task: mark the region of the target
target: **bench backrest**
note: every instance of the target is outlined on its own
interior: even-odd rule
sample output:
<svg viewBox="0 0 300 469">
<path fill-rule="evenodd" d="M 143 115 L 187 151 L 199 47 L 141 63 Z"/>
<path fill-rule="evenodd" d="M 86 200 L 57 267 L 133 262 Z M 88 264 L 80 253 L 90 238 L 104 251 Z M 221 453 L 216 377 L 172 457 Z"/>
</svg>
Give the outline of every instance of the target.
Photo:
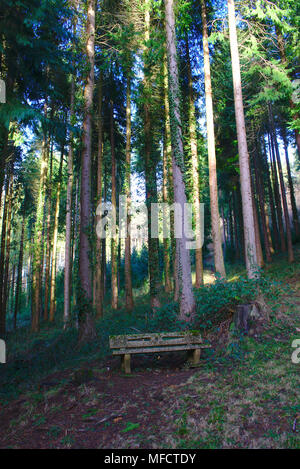
<svg viewBox="0 0 300 469">
<path fill-rule="evenodd" d="M 155 333 L 153 334 L 136 334 L 128 335 L 110 336 L 110 349 L 145 349 L 155 347 L 173 346 L 201 344 L 204 343 L 201 336 L 198 332 L 188 331 L 186 332 Z"/>
</svg>

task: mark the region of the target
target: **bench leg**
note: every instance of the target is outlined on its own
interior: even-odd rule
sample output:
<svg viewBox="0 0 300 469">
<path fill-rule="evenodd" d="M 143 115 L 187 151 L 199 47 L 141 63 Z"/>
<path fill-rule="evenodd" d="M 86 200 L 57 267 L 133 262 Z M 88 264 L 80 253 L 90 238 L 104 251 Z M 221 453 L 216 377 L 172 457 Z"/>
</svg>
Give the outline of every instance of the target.
<svg viewBox="0 0 300 469">
<path fill-rule="evenodd" d="M 201 349 L 194 349 L 196 350 L 191 350 L 188 355 L 189 355 L 189 359 L 193 365 L 195 365 L 199 364 L 201 352 Z"/>
<path fill-rule="evenodd" d="M 130 374 L 131 372 L 131 367 L 130 363 L 131 355 L 129 354 L 123 354 L 121 358 L 121 364 L 122 372 L 123 370 L 126 374 Z"/>
</svg>

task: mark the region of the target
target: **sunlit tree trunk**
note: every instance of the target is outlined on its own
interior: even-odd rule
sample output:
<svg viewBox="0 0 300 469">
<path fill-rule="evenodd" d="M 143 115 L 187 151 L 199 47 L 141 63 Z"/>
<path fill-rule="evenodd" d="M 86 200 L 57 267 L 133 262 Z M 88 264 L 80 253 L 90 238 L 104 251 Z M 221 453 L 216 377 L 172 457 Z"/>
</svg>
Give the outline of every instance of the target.
<svg viewBox="0 0 300 469">
<path fill-rule="evenodd" d="M 211 77 L 208 38 L 207 17 L 205 0 L 202 0 L 202 13 L 203 35 L 204 72 L 205 86 L 206 118 L 208 154 L 209 174 L 210 200 L 211 220 L 213 247 L 214 245 L 214 259 L 216 272 L 224 278 L 226 277 L 223 255 L 221 234 L 220 227 L 220 219 L 218 197 L 218 187 L 216 162 L 215 139 L 214 127 Z"/>
<path fill-rule="evenodd" d="M 126 223 L 128 228 L 130 221 L 130 215 L 131 193 L 131 123 L 131 77 L 130 75 L 131 71 L 127 69 L 127 77 L 126 100 L 126 156 L 125 179 L 125 193 L 126 199 L 127 219 Z M 130 234 L 128 231 L 125 241 L 125 302 L 127 311 L 131 311 L 134 305 L 133 300 L 132 284 L 131 261 L 131 239 Z"/>
<path fill-rule="evenodd" d="M 53 156 L 53 142 L 52 140 L 50 155 L 50 169 L 48 185 L 48 198 L 47 229 L 46 252 L 45 280 L 45 291 L 44 295 L 45 299 L 44 310 L 44 320 L 47 321 L 48 319 L 49 282 L 50 276 L 51 247 L 51 231 L 52 233 L 51 224 L 52 197 L 52 178 Z"/>
<path fill-rule="evenodd" d="M 53 238 L 53 242 L 52 244 L 53 248 L 52 253 L 52 263 L 50 285 L 50 303 L 49 318 L 50 322 L 53 322 L 55 317 L 56 303 L 56 275 L 57 247 L 58 231 L 58 227 L 60 204 L 60 198 L 62 178 L 62 174 L 64 151 L 64 142 L 62 145 L 60 162 L 58 179 L 56 195 L 56 202 L 54 218 Z"/>
<path fill-rule="evenodd" d="M 284 252 L 286 251 L 285 233 L 284 232 L 283 218 L 281 200 L 278 178 L 275 151 L 273 135 L 270 130 L 269 142 L 270 154 L 271 166 L 271 170 L 273 186 L 275 205 L 276 212 L 278 224 L 280 241 L 281 251 Z"/>
<path fill-rule="evenodd" d="M 40 175 L 40 183 L 37 201 L 36 217 L 33 250 L 32 275 L 32 307 L 31 328 L 33 332 L 37 332 L 39 329 L 39 325 L 41 306 L 40 298 L 41 288 L 41 272 L 43 267 L 42 264 L 42 245 L 43 223 L 44 207 L 46 191 L 46 186 L 48 167 L 49 154 L 48 139 L 45 131 L 43 139 Z M 44 104 L 44 113 L 47 117 L 47 103 Z"/>
<path fill-rule="evenodd" d="M 1 309 L 0 314 L 0 334 L 3 338 L 6 332 L 6 314 L 7 298 L 8 280 L 9 268 L 10 252 L 11 230 L 12 207 L 13 187 L 13 175 L 11 171 L 9 186 L 9 189 L 7 193 L 7 197 L 5 203 L 7 206 L 7 211 L 5 219 L 4 228 L 5 249 L 3 245 L 3 252 L 1 248 L 1 258 L 3 273 L 3 278 L 1 278 L 1 288 L 0 305 Z M 4 248 L 6 253 L 4 255 Z"/>
<path fill-rule="evenodd" d="M 184 212 L 184 206 L 187 202 L 185 190 L 184 173 L 184 162 L 183 143 L 181 126 L 180 105 L 176 42 L 174 7 L 173 0 L 165 0 L 166 29 L 169 72 L 170 81 L 169 86 L 172 147 L 173 151 L 172 160 L 173 168 L 174 196 L 175 202 L 182 208 L 182 215 Z M 179 289 L 180 319 L 186 321 L 190 321 L 195 311 L 195 300 L 192 288 L 191 267 L 190 254 L 187 248 L 186 227 L 183 215 L 180 221 L 180 225 L 182 232 L 181 238 L 176 238 L 176 253 L 178 257 L 177 267 L 179 283 Z"/>
<path fill-rule="evenodd" d="M 234 94 L 235 113 L 236 119 L 239 159 L 241 187 L 245 245 L 245 251 L 247 274 L 249 278 L 254 278 L 257 274 L 257 256 L 255 240 L 255 231 L 254 216 L 252 198 L 251 182 L 248 151 L 246 133 L 242 92 L 240 66 L 237 36 L 234 0 L 228 0 L 228 12 L 229 26 L 230 44 L 232 67 Z"/>
<path fill-rule="evenodd" d="M 284 136 L 284 146 L 286 163 L 288 179 L 290 195 L 291 204 L 293 217 L 293 221 L 296 237 L 299 238 L 300 234 L 299 218 L 297 206 L 295 196 L 295 192 L 292 177 L 289 158 L 287 141 L 285 135 Z"/>
<path fill-rule="evenodd" d="M 16 330 L 17 326 L 17 318 L 19 307 L 19 302 L 20 304 L 19 298 L 22 291 L 22 272 L 23 266 L 24 244 L 25 227 L 26 221 L 26 213 L 24 209 L 22 220 L 21 234 L 20 241 L 19 255 L 18 262 L 17 274 L 16 287 L 15 299 L 14 312 L 14 330 Z"/>
</svg>

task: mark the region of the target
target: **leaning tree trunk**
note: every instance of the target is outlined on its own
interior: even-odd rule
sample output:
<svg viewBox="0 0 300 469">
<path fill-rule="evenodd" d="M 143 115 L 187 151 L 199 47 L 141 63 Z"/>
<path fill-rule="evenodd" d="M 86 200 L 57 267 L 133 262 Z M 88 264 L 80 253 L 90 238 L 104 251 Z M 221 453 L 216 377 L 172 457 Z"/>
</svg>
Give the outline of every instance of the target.
<svg viewBox="0 0 300 469">
<path fill-rule="evenodd" d="M 255 240 L 255 231 L 254 216 L 252 196 L 248 148 L 247 143 L 244 112 L 241 79 L 240 65 L 237 36 L 234 0 L 228 0 L 228 9 L 229 29 L 232 70 L 234 93 L 235 112 L 238 144 L 240 173 L 243 216 L 244 228 L 245 250 L 247 274 L 249 278 L 254 278 L 257 274 L 257 256 Z"/>
<path fill-rule="evenodd" d="M 92 278 L 90 260 L 91 248 L 90 241 L 91 219 L 91 156 L 92 134 L 92 118 L 94 75 L 95 41 L 95 0 L 89 0 L 88 5 L 86 29 L 86 35 L 87 39 L 86 46 L 86 55 L 89 66 L 89 70 L 84 91 L 84 110 L 83 133 L 83 146 L 81 160 L 81 201 L 80 224 L 79 270 L 80 288 L 79 295 L 79 341 L 82 342 L 95 337 L 95 329 L 94 320 L 91 312 L 92 300 Z"/>
<path fill-rule="evenodd" d="M 214 251 L 214 255 L 215 271 L 225 279 L 226 274 L 223 255 L 221 234 L 220 225 L 220 219 L 218 197 L 218 187 L 216 162 L 215 139 L 214 128 L 213 107 L 212 90 L 210 64 L 208 38 L 206 6 L 205 0 L 202 0 L 202 13 L 203 35 L 204 72 L 205 86 L 206 117 L 208 154 L 209 174 L 210 200 L 211 218 L 212 236 Z"/>
<path fill-rule="evenodd" d="M 284 230 L 283 219 L 281 200 L 278 178 L 276 162 L 275 150 L 273 136 L 270 130 L 270 136 L 269 145 L 270 151 L 271 169 L 274 194 L 275 205 L 278 223 L 280 242 L 282 252 L 286 252 L 286 246 Z"/>
<path fill-rule="evenodd" d="M 177 267 L 178 273 L 179 287 L 180 319 L 184 321 L 190 321 L 195 311 L 195 300 L 192 288 L 191 267 L 190 254 L 187 248 L 186 225 L 183 214 L 185 205 L 187 201 L 185 190 L 184 171 L 184 157 L 182 131 L 180 111 L 180 106 L 179 87 L 177 57 L 174 9 L 173 0 L 165 0 L 166 29 L 170 84 L 169 82 L 172 145 L 173 153 L 172 157 L 174 188 L 174 195 L 175 203 L 181 207 L 182 213 L 181 219 L 176 221 L 180 223 L 181 233 L 181 237 L 176 238 L 176 253 L 178 257 L 178 262 Z"/>
</svg>

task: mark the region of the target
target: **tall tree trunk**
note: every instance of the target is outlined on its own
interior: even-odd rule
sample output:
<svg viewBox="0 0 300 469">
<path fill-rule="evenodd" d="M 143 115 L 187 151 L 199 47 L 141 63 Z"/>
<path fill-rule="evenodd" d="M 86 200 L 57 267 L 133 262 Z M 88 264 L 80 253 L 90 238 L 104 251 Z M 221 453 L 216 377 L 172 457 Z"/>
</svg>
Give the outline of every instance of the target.
<svg viewBox="0 0 300 469">
<path fill-rule="evenodd" d="M 174 203 L 174 190 L 172 166 L 172 152 L 171 137 L 170 116 L 169 93 L 168 63 L 166 50 L 164 56 L 164 65 L 163 69 L 164 73 L 164 104 L 165 118 L 164 143 L 163 179 L 163 201 L 166 203 Z M 165 282 L 165 290 L 168 294 L 172 290 L 171 275 L 170 269 L 171 269 L 171 256 L 173 260 L 174 291 L 174 300 L 178 302 L 178 292 L 179 292 L 177 271 L 175 267 L 176 257 L 176 244 L 174 234 L 174 214 L 172 210 L 170 217 L 170 221 L 171 239 L 167 238 L 164 238 L 164 260 Z"/>
<path fill-rule="evenodd" d="M 15 298 L 14 315 L 14 330 L 16 330 L 17 326 L 17 318 L 19 307 L 19 297 L 22 290 L 22 274 L 23 264 L 24 242 L 25 227 L 26 217 L 26 213 L 24 209 L 22 220 L 22 224 L 20 242 L 19 256 L 18 263 L 17 277 L 16 288 Z"/>
<path fill-rule="evenodd" d="M 52 179 L 53 157 L 53 139 L 52 141 L 50 155 L 50 171 L 48 185 L 48 203 L 47 226 L 47 231 L 46 252 L 46 256 L 45 279 L 45 290 L 44 319 L 46 321 L 48 321 L 49 285 L 50 275 L 51 247 L 51 220 L 52 198 Z"/>
<path fill-rule="evenodd" d="M 89 258 L 91 251 L 90 241 L 91 219 L 91 155 L 92 133 L 92 115 L 94 76 L 95 40 L 95 0 L 88 0 L 88 6 L 86 28 L 86 35 L 87 39 L 86 46 L 86 55 L 89 66 L 89 70 L 84 91 L 84 110 L 83 133 L 83 146 L 81 160 L 81 202 L 80 225 L 79 269 L 80 286 L 79 327 L 79 341 L 82 342 L 86 340 L 94 338 L 96 334 L 94 320 L 91 312 L 92 298 L 92 280 L 90 260 Z"/>
<path fill-rule="evenodd" d="M 101 207 L 102 199 L 102 189 L 103 155 L 103 133 L 102 110 L 102 104 L 103 94 L 102 89 L 103 83 L 102 72 L 100 72 L 99 82 L 98 111 L 98 138 L 97 161 L 97 210 L 100 205 Z M 101 281 L 101 239 L 97 235 L 96 244 L 96 256 L 95 279 L 94 305 L 96 309 L 96 317 L 101 318 L 103 314 L 103 293 Z"/>
<path fill-rule="evenodd" d="M 172 290 L 170 258 L 170 240 L 168 237 L 164 237 L 163 241 L 164 249 L 164 274 L 165 292 L 169 294 Z M 169 157 L 168 152 L 168 143 L 166 131 L 164 135 L 163 156 L 163 204 L 169 204 L 168 189 L 168 161 Z"/>
<path fill-rule="evenodd" d="M 254 215 L 252 199 L 251 180 L 250 174 L 249 159 L 246 134 L 244 113 L 239 56 L 236 26 L 235 9 L 234 0 L 228 0 L 228 8 L 229 30 L 233 80 L 234 94 L 235 111 L 237 131 L 239 158 L 241 187 L 243 214 L 244 229 L 246 262 L 247 274 L 249 278 L 254 278 L 257 274 L 257 256 L 255 240 L 255 232 Z"/>
<path fill-rule="evenodd" d="M 43 224 L 44 207 L 46 191 L 46 186 L 48 167 L 49 154 L 48 139 L 45 130 L 43 140 L 40 175 L 40 183 L 37 203 L 35 227 L 33 247 L 33 259 L 32 266 L 33 270 L 32 275 L 32 297 L 31 320 L 31 328 L 33 332 L 37 332 L 39 329 L 41 306 L 40 296 L 41 298 L 41 272 L 43 267 L 42 264 L 42 246 Z M 44 109 L 44 114 L 47 118 L 47 102 L 45 102 Z"/>
<path fill-rule="evenodd" d="M 160 283 L 159 260 L 159 247 L 158 238 L 151 238 L 151 203 L 157 203 L 156 163 L 153 159 L 152 150 L 152 123 L 151 106 L 152 92 L 149 80 L 150 73 L 149 60 L 148 55 L 149 51 L 147 45 L 150 38 L 150 2 L 146 0 L 145 5 L 145 24 L 144 39 L 145 43 L 144 50 L 144 67 L 145 71 L 144 76 L 144 138 L 145 142 L 144 144 L 146 199 L 146 203 L 148 212 L 148 261 L 150 292 L 150 299 L 151 307 L 153 312 L 162 305 L 159 299 Z"/>
<path fill-rule="evenodd" d="M 66 224 L 65 247 L 64 285 L 64 311 L 63 316 L 64 324 L 64 328 L 67 328 L 70 318 L 71 293 L 72 273 L 72 245 L 71 247 L 72 239 L 72 208 L 73 176 L 73 146 L 74 148 L 73 133 L 71 129 L 69 137 L 69 147 L 67 163 L 68 173 L 67 191 L 66 200 Z M 73 125 L 75 116 L 75 77 L 72 73 L 71 80 L 70 113 L 70 124 Z M 75 38 L 76 33 L 77 19 L 77 14 L 75 14 L 73 20 L 73 33 Z M 74 6 L 77 13 L 78 5 L 78 0 L 73 0 Z M 75 44 L 73 43 L 72 48 L 74 53 L 75 48 Z M 75 64 L 73 60 L 73 67 Z"/>
<path fill-rule="evenodd" d="M 224 278 L 226 277 L 226 273 L 224 263 L 222 247 L 222 243 L 220 225 L 220 220 L 218 196 L 218 187 L 216 162 L 215 139 L 214 127 L 211 77 L 208 38 L 207 18 L 206 9 L 206 0 L 202 0 L 202 13 L 203 35 L 204 70 L 205 86 L 206 117 L 208 154 L 209 174 L 210 200 L 211 218 L 212 236 L 214 251 L 214 260 L 216 272 Z"/>
<path fill-rule="evenodd" d="M 255 140 L 255 148 L 253 158 L 253 163 L 255 175 L 256 190 L 258 195 L 259 204 L 261 217 L 262 230 L 263 234 L 266 258 L 267 262 L 271 262 L 271 253 L 270 249 L 269 238 L 267 230 L 266 218 L 265 209 L 265 203 L 264 190 L 261 178 L 259 173 L 257 159 L 257 146 Z"/>
<path fill-rule="evenodd" d="M 52 244 L 53 248 L 52 253 L 52 266 L 51 270 L 50 291 L 50 303 L 49 318 L 50 322 L 53 322 L 55 317 L 56 301 L 56 275 L 57 249 L 58 227 L 59 216 L 60 202 L 60 198 L 62 178 L 62 173 L 64 152 L 64 148 L 65 144 L 63 143 L 62 145 L 60 162 L 58 180 L 56 196 L 56 202 L 54 218 L 53 238 L 53 242 Z"/>
<path fill-rule="evenodd" d="M 275 205 L 278 223 L 280 239 L 281 251 L 284 252 L 286 251 L 285 233 L 284 232 L 283 218 L 281 200 L 279 185 L 278 180 L 275 151 L 274 142 L 272 131 L 270 131 L 270 139 L 269 143 L 270 149 L 270 156 L 271 162 L 272 178 L 274 193 Z"/>
<path fill-rule="evenodd" d="M 10 252 L 11 230 L 12 205 L 13 185 L 13 173 L 11 172 L 9 185 L 9 189 L 5 203 L 7 203 L 7 211 L 4 229 L 5 236 L 6 240 L 5 249 L 5 257 L 3 248 L 3 260 L 1 260 L 3 263 L 3 285 L 1 281 L 1 289 L 0 304 L 1 308 L 0 315 L 0 334 L 3 338 L 6 332 L 6 316 L 7 296 L 8 280 L 9 268 Z M 1 251 L 1 257 L 2 259 L 2 249 Z"/>
<path fill-rule="evenodd" d="M 268 192 L 272 226 L 273 231 L 274 245 L 274 252 L 279 250 L 279 234 L 276 216 L 276 213 L 274 200 L 274 196 L 271 183 L 270 170 L 264 141 L 263 139 L 262 152 L 263 157 L 260 168 L 262 173 L 266 174 Z M 272 238 L 269 245 L 272 246 Z M 270 239 L 270 232 L 269 234 L 269 241 Z M 267 209 L 265 213 L 267 214 Z M 267 217 L 266 220 L 267 222 Z M 271 251 L 272 253 L 272 248 Z"/>
<path fill-rule="evenodd" d="M 187 202 L 185 190 L 184 173 L 184 161 L 183 142 L 181 126 L 180 105 L 178 71 L 176 45 L 175 22 L 173 0 L 165 0 L 166 29 L 169 72 L 170 81 L 169 85 L 171 126 L 172 142 L 173 153 L 172 157 L 174 188 L 174 196 L 175 202 L 182 208 L 182 216 L 180 222 L 180 226 L 183 236 L 176 238 L 176 253 L 178 257 L 178 264 L 177 264 L 179 284 L 179 289 L 180 319 L 184 321 L 190 321 L 195 311 L 195 300 L 192 288 L 191 267 L 190 254 L 186 244 L 187 242 L 185 220 L 183 215 L 185 205 Z"/>
<path fill-rule="evenodd" d="M 113 103 L 112 99 L 110 102 L 110 132 L 111 154 L 112 175 L 111 176 L 112 185 L 111 194 L 111 201 L 113 209 L 113 224 L 114 228 L 111 234 L 111 293 L 112 291 L 111 303 L 112 309 L 118 309 L 118 267 L 117 263 L 118 249 L 118 243 L 116 221 L 117 206 L 116 187 L 116 162 L 115 151 L 114 128 Z"/>
<path fill-rule="evenodd" d="M 5 246 L 7 226 L 7 215 L 8 211 L 9 199 L 11 179 L 11 175 L 8 174 L 6 177 L 4 202 L 2 222 L 1 239 L 0 265 L 0 306 L 2 305 L 3 287 L 4 272 L 5 260 Z M 3 335 L 5 331 L 5 318 L 3 318 L 3 312 L 1 307 L 0 314 L 0 335 Z"/>
<path fill-rule="evenodd" d="M 130 223 L 130 217 L 131 191 L 131 183 L 130 179 L 131 175 L 131 77 L 130 75 L 131 71 L 127 69 L 127 78 L 126 101 L 126 157 L 125 180 L 125 190 L 127 214 L 127 228 Z M 130 234 L 128 231 L 125 240 L 125 302 L 127 311 L 132 311 L 134 306 L 133 299 L 132 284 L 131 261 L 131 239 Z"/>
<path fill-rule="evenodd" d="M 193 85 L 192 76 L 190 57 L 189 51 L 188 36 L 186 38 L 187 71 L 188 79 L 188 84 L 189 98 L 188 102 L 189 118 L 189 134 L 192 169 L 192 184 L 193 200 L 196 222 L 196 240 L 197 246 L 195 252 L 195 260 L 196 280 L 195 285 L 197 289 L 203 284 L 203 269 L 201 229 L 204 229 L 200 225 L 200 191 L 199 170 L 199 166 L 197 145 L 196 122 Z"/>
</svg>

